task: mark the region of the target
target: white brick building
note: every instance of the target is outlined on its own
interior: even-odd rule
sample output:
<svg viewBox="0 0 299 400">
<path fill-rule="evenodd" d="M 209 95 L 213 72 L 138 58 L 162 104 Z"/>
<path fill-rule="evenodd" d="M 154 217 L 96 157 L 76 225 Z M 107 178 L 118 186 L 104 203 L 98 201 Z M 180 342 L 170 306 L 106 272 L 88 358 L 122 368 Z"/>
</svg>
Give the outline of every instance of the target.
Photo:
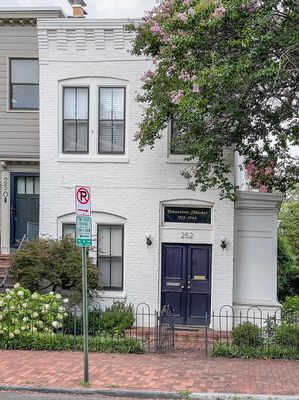
<svg viewBox="0 0 299 400">
<path fill-rule="evenodd" d="M 91 254 L 98 263 L 104 278 L 103 299 L 126 298 L 133 303 L 147 302 L 152 309 L 160 309 L 165 303 L 174 306 L 178 323 L 195 325 L 206 312 L 217 311 L 224 305 L 234 306 L 236 310 L 249 305 L 260 305 L 266 310 L 274 310 L 279 306 L 276 296 L 276 228 L 277 212 L 281 199 L 280 194 L 242 193 L 236 205 L 228 200 L 219 200 L 217 189 L 204 192 L 186 190 L 186 182 L 179 172 L 187 166 L 182 155 L 170 153 L 168 131 L 152 150 L 147 149 L 141 154 L 133 138 L 143 110 L 134 99 L 141 86 L 140 75 L 151 67 L 151 61 L 130 56 L 130 34 L 124 30 L 125 20 L 89 20 L 72 18 L 61 20 L 41 20 L 38 24 L 40 67 L 40 233 L 56 238 L 73 231 L 75 222 L 74 193 L 76 184 L 90 186 L 92 191 L 92 207 L 94 248 Z M 221 248 L 221 236 L 226 238 L 226 249 Z M 151 245 L 146 244 L 146 233 L 150 234 Z M 264 256 L 256 257 L 260 250 Z M 234 162 L 232 153 L 227 156 Z M 182 222 L 184 218 L 192 222 Z"/>
</svg>

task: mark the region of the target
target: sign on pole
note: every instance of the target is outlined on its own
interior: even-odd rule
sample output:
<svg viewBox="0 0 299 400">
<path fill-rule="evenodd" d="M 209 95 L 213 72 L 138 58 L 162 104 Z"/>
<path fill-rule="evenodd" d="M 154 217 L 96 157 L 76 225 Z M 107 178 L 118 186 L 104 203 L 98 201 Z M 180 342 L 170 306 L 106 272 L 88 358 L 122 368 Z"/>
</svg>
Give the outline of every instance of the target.
<svg viewBox="0 0 299 400">
<path fill-rule="evenodd" d="M 77 246 L 84 247 L 91 247 L 92 245 L 92 222 L 91 217 L 81 216 L 77 216 L 76 221 L 76 242 Z"/>
<path fill-rule="evenodd" d="M 91 188 L 86 186 L 76 186 L 75 193 L 76 214 L 79 216 L 90 216 L 91 214 Z"/>
</svg>

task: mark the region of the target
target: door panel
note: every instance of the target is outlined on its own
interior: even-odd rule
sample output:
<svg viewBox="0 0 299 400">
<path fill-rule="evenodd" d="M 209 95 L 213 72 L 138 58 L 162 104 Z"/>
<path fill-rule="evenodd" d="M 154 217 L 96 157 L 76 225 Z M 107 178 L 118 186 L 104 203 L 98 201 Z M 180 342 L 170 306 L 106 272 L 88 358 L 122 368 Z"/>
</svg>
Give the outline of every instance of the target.
<svg viewBox="0 0 299 400">
<path fill-rule="evenodd" d="M 17 247 L 25 234 L 27 233 L 27 223 L 29 222 L 38 224 L 39 220 L 39 179 L 38 174 L 12 174 L 11 177 L 12 186 L 11 207 L 11 247 Z"/>
<path fill-rule="evenodd" d="M 175 311 L 175 323 L 200 325 L 204 323 L 206 313 L 210 314 L 211 296 L 211 245 L 168 244 L 162 244 L 162 285 L 161 308 L 165 305 L 171 305 Z"/>
<path fill-rule="evenodd" d="M 186 297 L 182 287 L 185 285 L 187 253 L 187 249 L 184 245 L 168 244 L 163 244 L 162 253 L 162 272 L 163 276 L 162 283 L 162 306 L 171 304 L 175 312 L 175 322 L 183 324 L 185 319 Z"/>
</svg>

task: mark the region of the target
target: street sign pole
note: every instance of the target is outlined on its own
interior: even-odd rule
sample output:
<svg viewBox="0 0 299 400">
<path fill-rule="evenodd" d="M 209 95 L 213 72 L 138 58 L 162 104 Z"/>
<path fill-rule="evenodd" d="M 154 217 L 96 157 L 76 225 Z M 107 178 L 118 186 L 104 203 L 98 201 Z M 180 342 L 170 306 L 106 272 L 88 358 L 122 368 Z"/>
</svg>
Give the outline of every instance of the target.
<svg viewBox="0 0 299 400">
<path fill-rule="evenodd" d="M 83 324 L 84 346 L 84 382 L 89 383 L 88 349 L 88 295 L 87 272 L 87 248 L 92 246 L 92 230 L 91 209 L 91 188 L 86 186 L 76 186 L 75 191 L 75 205 L 77 218 L 76 219 L 76 245 L 82 248 L 82 286 Z"/>
<path fill-rule="evenodd" d="M 84 344 L 84 382 L 87 383 L 89 382 L 89 378 L 88 355 L 88 307 L 87 284 L 87 266 L 86 247 L 82 247 L 82 284 L 83 306 L 83 322 Z"/>
</svg>

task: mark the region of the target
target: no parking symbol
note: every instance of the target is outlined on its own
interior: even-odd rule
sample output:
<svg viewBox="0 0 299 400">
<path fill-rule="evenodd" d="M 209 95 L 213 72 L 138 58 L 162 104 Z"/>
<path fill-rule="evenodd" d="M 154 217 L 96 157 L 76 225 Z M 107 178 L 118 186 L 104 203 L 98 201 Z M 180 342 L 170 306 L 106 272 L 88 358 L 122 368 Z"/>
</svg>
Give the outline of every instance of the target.
<svg viewBox="0 0 299 400">
<path fill-rule="evenodd" d="M 90 187 L 82 186 L 76 186 L 75 193 L 76 214 L 79 216 L 90 216 L 91 214 L 91 189 Z"/>
</svg>

